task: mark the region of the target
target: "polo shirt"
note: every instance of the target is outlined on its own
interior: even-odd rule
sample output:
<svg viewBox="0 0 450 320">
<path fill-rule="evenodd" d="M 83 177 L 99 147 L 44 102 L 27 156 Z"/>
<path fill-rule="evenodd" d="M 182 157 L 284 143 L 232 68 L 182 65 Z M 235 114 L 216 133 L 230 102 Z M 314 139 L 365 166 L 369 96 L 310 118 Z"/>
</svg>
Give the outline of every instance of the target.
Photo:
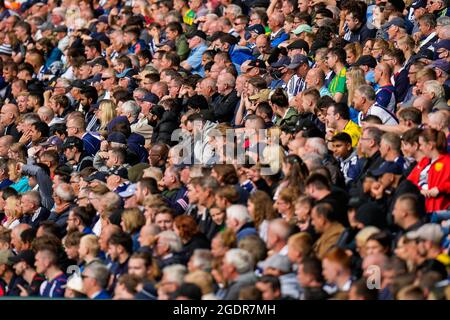
<svg viewBox="0 0 450 320">
<path fill-rule="evenodd" d="M 337 93 L 341 93 L 343 94 L 347 92 L 346 81 L 346 73 L 347 69 L 345 67 L 341 69 L 337 75 L 335 75 L 328 87 L 329 91 L 333 97 Z"/>
</svg>

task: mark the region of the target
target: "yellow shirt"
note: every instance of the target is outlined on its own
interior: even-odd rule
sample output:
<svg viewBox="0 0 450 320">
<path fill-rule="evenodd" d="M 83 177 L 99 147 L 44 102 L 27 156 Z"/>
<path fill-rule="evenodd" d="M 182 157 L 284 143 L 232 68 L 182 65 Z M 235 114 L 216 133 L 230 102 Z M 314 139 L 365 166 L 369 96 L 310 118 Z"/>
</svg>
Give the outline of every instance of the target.
<svg viewBox="0 0 450 320">
<path fill-rule="evenodd" d="M 345 127 L 342 132 L 349 134 L 352 140 L 352 147 L 356 147 L 360 138 L 362 129 L 355 123 L 353 121 L 349 120 L 349 121 Z"/>
</svg>

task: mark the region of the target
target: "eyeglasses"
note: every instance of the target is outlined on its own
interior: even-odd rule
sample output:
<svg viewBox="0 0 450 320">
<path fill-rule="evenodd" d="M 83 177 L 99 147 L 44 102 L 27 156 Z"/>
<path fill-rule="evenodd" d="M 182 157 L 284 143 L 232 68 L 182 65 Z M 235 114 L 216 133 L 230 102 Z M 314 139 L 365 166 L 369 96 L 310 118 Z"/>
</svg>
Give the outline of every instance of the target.
<svg viewBox="0 0 450 320">
<path fill-rule="evenodd" d="M 372 51 L 381 50 L 381 48 L 376 48 L 374 47 L 370 50 Z"/>
<path fill-rule="evenodd" d="M 110 77 L 102 77 L 101 80 L 103 81 L 105 81 L 112 78 Z"/>
</svg>

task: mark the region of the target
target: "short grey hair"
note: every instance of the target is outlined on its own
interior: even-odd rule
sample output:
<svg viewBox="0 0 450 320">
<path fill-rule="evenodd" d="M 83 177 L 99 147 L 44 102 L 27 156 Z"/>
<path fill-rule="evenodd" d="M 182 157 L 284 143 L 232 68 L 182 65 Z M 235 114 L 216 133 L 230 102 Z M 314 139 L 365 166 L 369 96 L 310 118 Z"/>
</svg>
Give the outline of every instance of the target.
<svg viewBox="0 0 450 320">
<path fill-rule="evenodd" d="M 30 198 L 31 202 L 36 206 L 39 207 L 41 203 L 41 197 L 38 191 L 34 190 L 31 190 L 26 192 L 21 196 L 26 196 Z"/>
<path fill-rule="evenodd" d="M 364 97 L 370 101 L 375 101 L 376 97 L 376 95 L 375 91 L 372 86 L 368 85 L 362 85 L 358 87 L 357 90 L 360 94 L 360 95 Z"/>
<path fill-rule="evenodd" d="M 450 17 L 448 16 L 443 16 L 438 18 L 437 17 L 436 23 L 437 21 L 437 25 L 444 26 L 450 25 Z"/>
<path fill-rule="evenodd" d="M 165 281 L 173 282 L 178 284 L 180 286 L 183 284 L 185 275 L 187 274 L 187 268 L 183 265 L 179 264 L 176 264 L 165 267 L 163 270 L 163 276 L 165 279 Z"/>
<path fill-rule="evenodd" d="M 322 159 L 327 155 L 328 151 L 326 144 L 324 139 L 316 137 L 312 137 L 307 139 L 306 144 L 308 144 L 311 148 L 315 150 L 315 151 Z"/>
<path fill-rule="evenodd" d="M 182 249 L 182 243 L 180 238 L 175 232 L 170 230 L 166 230 L 166 231 L 161 232 L 158 236 L 159 241 L 163 241 L 165 243 L 169 246 L 171 252 L 180 252 Z"/>
<path fill-rule="evenodd" d="M 229 218 L 234 219 L 240 222 L 241 223 L 246 223 L 251 221 L 251 217 L 246 206 L 238 204 L 234 204 L 236 205 L 232 205 L 226 209 L 226 216 Z"/>
<path fill-rule="evenodd" d="M 253 270 L 254 263 L 252 255 L 247 251 L 242 249 L 230 249 L 225 255 L 225 262 L 235 267 L 237 273 L 242 274 L 249 272 Z"/>
<path fill-rule="evenodd" d="M 62 200 L 68 202 L 72 202 L 75 198 L 75 194 L 73 189 L 71 185 L 67 183 L 62 183 L 58 185 L 55 190 L 55 194 Z"/>
<path fill-rule="evenodd" d="M 211 272 L 212 268 L 212 263 L 213 257 L 211 251 L 207 249 L 196 249 L 191 257 L 193 266 L 198 269 L 207 272 Z"/>
<path fill-rule="evenodd" d="M 93 263 L 87 265 L 83 273 L 89 273 L 89 276 L 95 279 L 98 286 L 99 286 L 103 289 L 107 287 L 109 280 L 110 276 L 110 272 L 107 266 L 100 262 L 91 262 Z"/>
<path fill-rule="evenodd" d="M 229 4 L 226 9 L 231 11 L 234 17 L 235 18 L 241 15 L 242 15 L 242 8 L 240 6 L 233 4 Z"/>
<path fill-rule="evenodd" d="M 134 101 L 133 100 L 129 100 L 129 101 L 124 102 L 121 107 L 124 113 L 130 113 L 133 118 L 137 118 L 138 117 L 141 110 L 140 106 Z"/>
<path fill-rule="evenodd" d="M 445 96 L 445 92 L 443 87 L 438 80 L 429 80 L 425 82 L 423 87 L 423 91 L 427 91 L 434 94 L 435 96 L 435 98 L 441 98 Z"/>
</svg>

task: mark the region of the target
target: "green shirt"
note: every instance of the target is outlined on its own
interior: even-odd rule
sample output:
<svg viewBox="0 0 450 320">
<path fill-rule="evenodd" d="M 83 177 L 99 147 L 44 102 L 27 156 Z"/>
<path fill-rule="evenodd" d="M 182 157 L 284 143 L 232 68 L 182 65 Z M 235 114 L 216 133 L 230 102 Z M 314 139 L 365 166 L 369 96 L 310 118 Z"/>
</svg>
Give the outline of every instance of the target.
<svg viewBox="0 0 450 320">
<path fill-rule="evenodd" d="M 339 72 L 332 80 L 328 88 L 332 96 L 334 97 L 336 93 L 340 93 L 344 94 L 347 92 L 346 81 L 346 69 L 344 66 Z"/>
</svg>

